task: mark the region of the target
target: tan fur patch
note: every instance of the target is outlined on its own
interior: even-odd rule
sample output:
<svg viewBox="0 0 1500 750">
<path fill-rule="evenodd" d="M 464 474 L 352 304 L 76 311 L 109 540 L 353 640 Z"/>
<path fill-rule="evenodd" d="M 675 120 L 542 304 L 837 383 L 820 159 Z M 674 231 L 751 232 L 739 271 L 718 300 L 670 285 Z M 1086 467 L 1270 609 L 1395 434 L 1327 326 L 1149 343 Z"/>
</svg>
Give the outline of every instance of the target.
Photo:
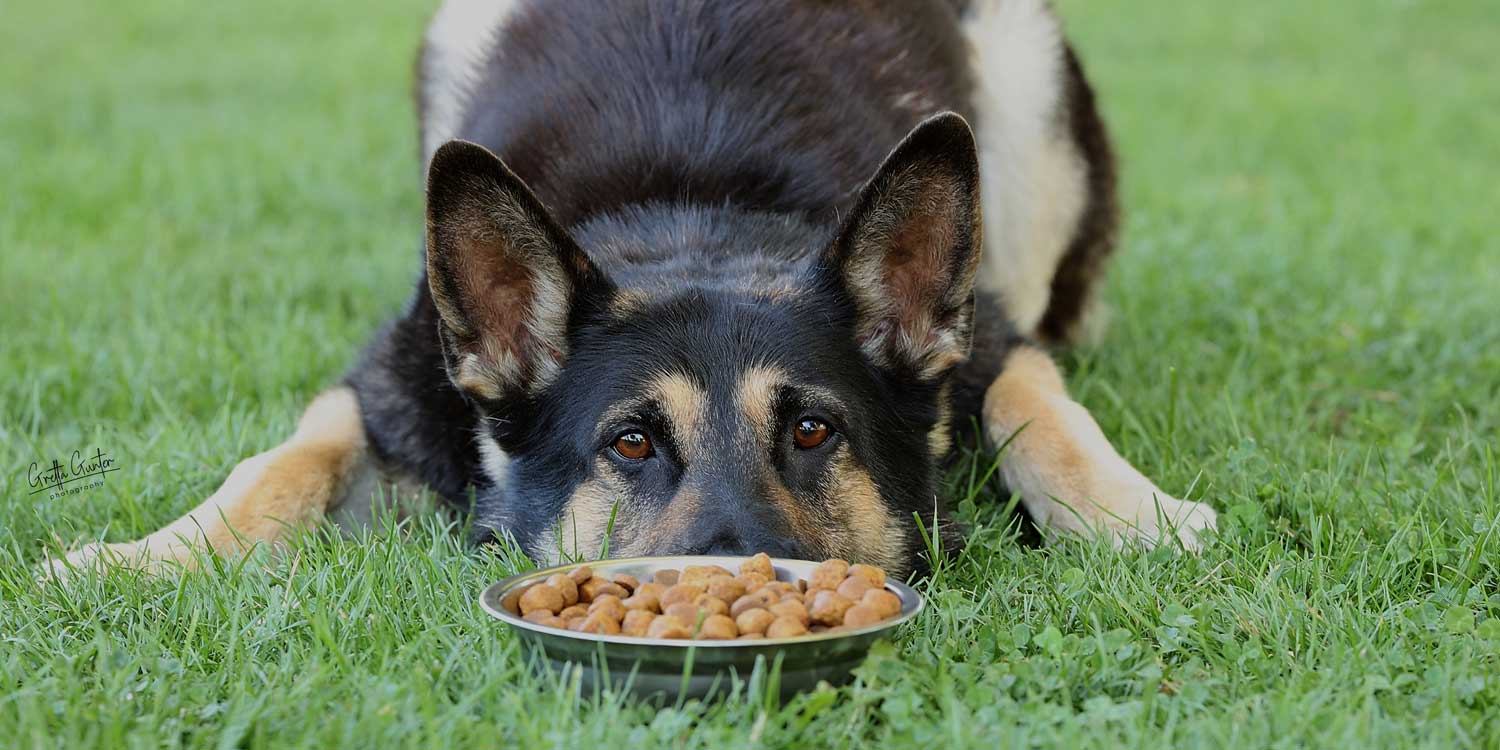
<svg viewBox="0 0 1500 750">
<path fill-rule="evenodd" d="M 682 487 L 663 511 L 648 518 L 617 518 L 618 537 L 622 539 L 617 556 L 638 556 L 647 555 L 675 547 L 677 542 L 687 537 L 699 519 L 702 508 L 702 497 L 695 487 Z"/>
<path fill-rule="evenodd" d="M 343 502 L 346 487 L 369 485 L 355 473 L 376 471 L 373 462 L 367 460 L 367 445 L 357 401 L 351 388 L 342 387 L 323 393 L 309 406 L 292 437 L 278 447 L 241 462 L 214 494 L 186 515 L 139 541 L 106 545 L 92 545 L 69 554 L 68 561 L 76 565 L 92 564 L 101 559 L 112 563 L 148 565 L 165 561 L 190 566 L 196 565 L 195 549 L 206 549 L 224 557 L 258 544 L 274 544 L 299 528 L 320 519 L 326 510 Z M 52 570 L 61 570 L 60 560 Z"/>
<path fill-rule="evenodd" d="M 651 380 L 646 390 L 658 404 L 671 424 L 677 447 L 686 462 L 691 463 L 702 443 L 702 429 L 706 414 L 707 395 L 701 386 L 683 373 L 662 373 Z"/>
<path fill-rule="evenodd" d="M 994 445 L 1010 443 L 1001 460 L 1001 472 L 1008 486 L 1019 494 L 1032 516 L 1055 529 L 1156 543 L 1161 541 L 1163 520 L 1171 524 L 1185 546 L 1197 547 L 1197 531 L 1215 526 L 1215 511 L 1201 503 L 1179 500 L 1167 495 L 1116 452 L 1086 409 L 1068 397 L 1056 366 L 1046 354 L 1035 348 L 1021 347 L 1009 354 L 1001 374 L 985 393 L 983 416 L 986 433 Z"/>
<path fill-rule="evenodd" d="M 909 559 L 906 536 L 899 521 L 890 513 L 880 495 L 879 489 L 865 468 L 859 465 L 845 447 L 835 459 L 826 485 L 825 498 L 838 525 L 828 537 L 836 555 L 852 561 L 864 562 L 892 570 L 904 569 Z"/>
<path fill-rule="evenodd" d="M 758 439 L 772 434 L 774 430 L 776 392 L 786 381 L 786 373 L 779 368 L 765 367 L 749 368 L 741 377 L 736 391 L 738 404 L 752 435 Z"/>
<path fill-rule="evenodd" d="M 564 556 L 592 559 L 598 555 L 609 529 L 609 519 L 616 505 L 627 499 L 622 487 L 612 481 L 613 475 L 602 459 L 595 460 L 593 477 L 581 483 L 566 503 L 553 533 L 540 535 L 527 552 L 537 561 L 560 562 Z M 623 522 L 617 515 L 616 524 Z"/>
<path fill-rule="evenodd" d="M 951 383 L 945 383 L 940 390 L 938 398 L 938 418 L 928 436 L 929 451 L 934 459 L 940 459 L 947 456 L 952 447 L 952 410 Z"/>
</svg>

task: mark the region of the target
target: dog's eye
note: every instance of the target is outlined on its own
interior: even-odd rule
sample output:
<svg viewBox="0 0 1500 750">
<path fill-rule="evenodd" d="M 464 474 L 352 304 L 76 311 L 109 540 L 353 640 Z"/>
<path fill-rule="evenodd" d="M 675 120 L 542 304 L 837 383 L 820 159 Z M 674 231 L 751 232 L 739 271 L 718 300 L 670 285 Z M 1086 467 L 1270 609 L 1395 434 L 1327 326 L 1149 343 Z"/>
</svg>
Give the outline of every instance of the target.
<svg viewBox="0 0 1500 750">
<path fill-rule="evenodd" d="M 816 448 L 825 443 L 832 434 L 832 430 L 827 423 L 815 418 L 804 418 L 793 428 L 793 439 L 796 446 L 801 449 L 808 450 Z"/>
<path fill-rule="evenodd" d="M 634 460 L 642 460 L 649 457 L 653 450 L 650 439 L 644 433 L 632 431 L 621 434 L 616 439 L 613 445 L 615 452 L 625 459 Z"/>
</svg>

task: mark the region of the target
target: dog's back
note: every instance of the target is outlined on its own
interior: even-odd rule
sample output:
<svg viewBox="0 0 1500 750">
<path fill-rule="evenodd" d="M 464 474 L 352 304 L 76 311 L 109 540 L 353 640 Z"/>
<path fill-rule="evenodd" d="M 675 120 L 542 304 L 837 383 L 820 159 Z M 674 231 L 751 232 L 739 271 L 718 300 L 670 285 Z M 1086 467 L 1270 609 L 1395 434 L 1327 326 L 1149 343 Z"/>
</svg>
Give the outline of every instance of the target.
<svg viewBox="0 0 1500 750">
<path fill-rule="evenodd" d="M 846 206 L 889 149 L 923 117 L 942 110 L 970 111 L 966 48 L 953 6 L 938 0 L 834 3 L 794 0 L 742 3 L 630 0 L 610 3 L 515 2 L 473 16 L 467 3 L 449 3 L 430 30 L 423 56 L 420 98 L 425 154 L 452 137 L 473 141 L 492 149 L 536 192 L 562 226 L 574 227 L 624 207 L 655 201 L 737 206 L 757 210 L 823 215 Z"/>
</svg>

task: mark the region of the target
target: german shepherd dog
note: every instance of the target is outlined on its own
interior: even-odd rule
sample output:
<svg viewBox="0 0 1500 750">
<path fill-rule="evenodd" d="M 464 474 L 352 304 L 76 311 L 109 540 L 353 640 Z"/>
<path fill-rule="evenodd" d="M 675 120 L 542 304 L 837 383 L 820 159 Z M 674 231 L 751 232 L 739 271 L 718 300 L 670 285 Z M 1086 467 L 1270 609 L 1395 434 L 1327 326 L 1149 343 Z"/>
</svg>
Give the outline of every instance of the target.
<svg viewBox="0 0 1500 750">
<path fill-rule="evenodd" d="M 428 213 L 420 276 L 406 309 L 377 333 L 341 384 L 315 399 L 286 443 L 239 463 L 219 490 L 180 520 L 134 543 L 89 545 L 52 564 L 195 562 L 195 548 L 228 555 L 327 517 L 360 518 L 388 481 L 425 488 L 471 517 L 476 542 L 506 538 L 540 563 L 606 549 L 613 555 L 768 552 L 779 557 L 862 560 L 901 574 L 922 564 L 919 525 L 948 527 L 939 482 L 957 431 L 976 421 L 1000 457 L 1001 476 L 1036 521 L 1054 531 L 1195 547 L 1216 518 L 1210 506 L 1169 497 L 1114 450 L 1086 409 L 1070 399 L 1048 349 L 1077 339 L 1118 227 L 1113 154 L 1082 69 L 1046 0 L 609 0 L 447 0 L 424 35 L 417 88 Z"/>
</svg>

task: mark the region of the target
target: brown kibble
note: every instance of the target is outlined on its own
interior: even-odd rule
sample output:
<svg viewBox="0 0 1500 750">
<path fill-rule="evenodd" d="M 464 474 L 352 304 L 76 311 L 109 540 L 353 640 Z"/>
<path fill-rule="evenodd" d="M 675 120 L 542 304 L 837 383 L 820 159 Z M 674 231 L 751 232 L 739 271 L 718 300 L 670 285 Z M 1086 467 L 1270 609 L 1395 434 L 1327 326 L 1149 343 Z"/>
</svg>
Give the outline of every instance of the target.
<svg viewBox="0 0 1500 750">
<path fill-rule="evenodd" d="M 573 580 L 575 584 L 580 585 L 594 577 L 591 567 L 585 565 L 574 569 L 566 575 Z"/>
<path fill-rule="evenodd" d="M 683 622 L 691 625 L 698 620 L 699 612 L 699 608 L 691 602 L 677 602 L 663 609 L 663 615 L 674 617 Z"/>
<path fill-rule="evenodd" d="M 637 590 L 640 585 L 639 580 L 634 576 L 622 573 L 613 576 L 612 581 L 626 590 L 628 594 L 632 594 Z"/>
<path fill-rule="evenodd" d="M 632 593 L 632 596 L 638 596 L 643 594 L 647 594 L 659 600 L 666 590 L 667 586 L 654 582 L 648 582 L 640 584 Z"/>
<path fill-rule="evenodd" d="M 691 602 L 699 596 L 705 593 L 704 587 L 685 583 L 680 583 L 668 588 L 662 595 L 659 600 L 663 610 L 675 603 L 684 602 Z"/>
<path fill-rule="evenodd" d="M 563 608 L 564 604 L 563 594 L 556 588 L 545 583 L 533 586 L 524 593 L 520 599 L 519 606 L 523 615 L 539 610 L 546 610 L 551 614 L 555 614 Z"/>
<path fill-rule="evenodd" d="M 834 590 L 843 582 L 849 567 L 849 563 L 841 559 L 830 559 L 820 564 L 814 569 L 807 582 L 808 590 Z"/>
<path fill-rule="evenodd" d="M 761 640 L 766 638 L 765 633 L 742 633 L 735 639 L 740 641 L 753 640 Z"/>
<path fill-rule="evenodd" d="M 901 612 L 901 601 L 897 595 L 882 588 L 869 590 L 860 601 L 861 605 L 871 607 L 884 619 L 893 617 Z"/>
<path fill-rule="evenodd" d="M 670 615 L 663 615 L 653 619 L 648 628 L 647 636 L 652 638 L 669 639 L 686 639 L 691 637 L 691 631 L 681 619 Z"/>
<path fill-rule="evenodd" d="M 679 585 L 687 584 L 705 587 L 714 579 L 720 577 L 733 577 L 732 573 L 718 565 L 704 566 L 691 565 L 685 567 L 679 579 Z"/>
<path fill-rule="evenodd" d="M 809 625 L 811 621 L 810 612 L 803 602 L 794 598 L 787 598 L 772 605 L 769 609 L 770 613 L 777 617 L 789 616 L 798 619 L 804 626 Z"/>
<path fill-rule="evenodd" d="M 778 600 L 790 594 L 795 594 L 800 595 L 798 588 L 793 583 L 782 581 L 771 581 L 761 588 L 775 595 L 775 599 Z"/>
<path fill-rule="evenodd" d="M 600 594 L 589 606 L 589 615 L 603 614 L 616 622 L 621 621 L 625 615 L 626 609 L 619 597 L 611 594 Z"/>
<path fill-rule="evenodd" d="M 623 634 L 638 637 L 645 637 L 649 631 L 649 626 L 658 616 L 648 610 L 632 609 L 627 612 L 623 620 L 621 629 Z"/>
<path fill-rule="evenodd" d="M 763 588 L 746 594 L 735 601 L 730 608 L 730 615 L 736 617 L 746 611 L 758 608 L 765 609 L 777 601 L 775 594 Z"/>
<path fill-rule="evenodd" d="M 605 612 L 592 612 L 584 621 L 578 631 L 587 633 L 602 634 L 619 634 L 621 629 L 619 621 L 610 617 Z"/>
<path fill-rule="evenodd" d="M 755 590 L 771 582 L 767 577 L 758 573 L 750 572 L 752 573 L 742 573 L 734 578 L 744 587 L 747 593 Z"/>
<path fill-rule="evenodd" d="M 572 618 L 566 620 L 566 626 L 568 630 L 576 631 L 580 631 L 587 618 L 585 615 L 580 617 Z"/>
<path fill-rule="evenodd" d="M 732 640 L 738 636 L 738 630 L 734 621 L 726 615 L 716 614 L 704 619 L 697 632 L 696 638 L 702 640 Z"/>
<path fill-rule="evenodd" d="M 800 621 L 793 617 L 777 617 L 768 627 L 765 633 L 767 638 L 784 638 L 804 635 L 809 632 L 807 627 Z"/>
<path fill-rule="evenodd" d="M 746 593 L 746 586 L 740 581 L 731 577 L 717 577 L 712 579 L 706 589 L 707 594 L 720 600 L 727 605 L 735 601 Z"/>
<path fill-rule="evenodd" d="M 536 609 L 524 615 L 522 619 L 528 622 L 540 624 L 545 620 L 549 620 L 558 616 L 546 609 Z"/>
<path fill-rule="evenodd" d="M 546 583 L 558 589 L 563 595 L 564 606 L 570 606 L 578 602 L 578 591 L 577 584 L 565 574 L 554 574 L 546 579 Z"/>
<path fill-rule="evenodd" d="M 558 629 L 567 629 L 567 621 L 560 617 L 554 616 L 540 618 L 535 624 Z"/>
<path fill-rule="evenodd" d="M 623 599 L 630 595 L 620 585 L 601 577 L 596 576 L 580 585 L 580 601 L 590 602 L 599 596 L 607 594 Z"/>
<path fill-rule="evenodd" d="M 514 589 L 504 595 L 501 600 L 501 607 L 506 611 L 517 616 L 521 616 L 519 601 L 526 591 L 527 591 L 536 584 L 528 584 L 528 585 Z"/>
<path fill-rule="evenodd" d="M 858 604 L 849 608 L 844 614 L 843 625 L 852 628 L 858 628 L 878 623 L 884 619 L 873 607 L 862 604 Z"/>
<path fill-rule="evenodd" d="M 659 600 L 656 596 L 649 593 L 638 592 L 622 601 L 623 606 L 628 610 L 642 610 L 655 613 L 660 611 L 660 604 Z"/>
<path fill-rule="evenodd" d="M 821 590 L 815 597 L 809 611 L 811 621 L 832 627 L 842 623 L 844 615 L 855 603 L 851 600 L 834 591 Z"/>
<path fill-rule="evenodd" d="M 866 578 L 858 576 L 849 576 L 835 588 L 837 592 L 854 603 L 860 601 L 866 592 L 874 588 Z"/>
<path fill-rule="evenodd" d="M 772 622 L 776 619 L 776 615 L 766 609 L 756 608 L 744 611 L 735 617 L 735 624 L 741 634 L 759 633 L 763 634 Z"/>
<path fill-rule="evenodd" d="M 795 586 L 799 592 L 805 593 L 808 589 L 808 582 L 804 579 L 798 578 L 795 583 Z"/>
<path fill-rule="evenodd" d="M 723 600 L 710 594 L 706 593 L 696 598 L 692 603 L 699 609 L 711 615 L 728 615 L 731 607 Z"/>
<path fill-rule="evenodd" d="M 665 587 L 669 587 L 678 584 L 680 575 L 678 570 L 672 569 L 663 569 L 655 572 L 653 576 L 652 581 Z"/>
<path fill-rule="evenodd" d="M 851 577 L 859 577 L 864 579 L 870 583 L 873 588 L 883 588 L 886 583 L 886 573 L 880 568 L 865 564 L 854 564 L 849 567 L 847 575 Z"/>
<path fill-rule="evenodd" d="M 740 574 L 757 574 L 763 576 L 768 580 L 775 579 L 775 573 L 771 558 L 766 553 L 762 552 L 753 556 L 740 565 Z"/>
<path fill-rule="evenodd" d="M 566 620 L 576 617 L 585 617 L 588 613 L 588 605 L 582 604 L 576 604 L 565 608 L 557 614 L 558 616 Z"/>
</svg>

